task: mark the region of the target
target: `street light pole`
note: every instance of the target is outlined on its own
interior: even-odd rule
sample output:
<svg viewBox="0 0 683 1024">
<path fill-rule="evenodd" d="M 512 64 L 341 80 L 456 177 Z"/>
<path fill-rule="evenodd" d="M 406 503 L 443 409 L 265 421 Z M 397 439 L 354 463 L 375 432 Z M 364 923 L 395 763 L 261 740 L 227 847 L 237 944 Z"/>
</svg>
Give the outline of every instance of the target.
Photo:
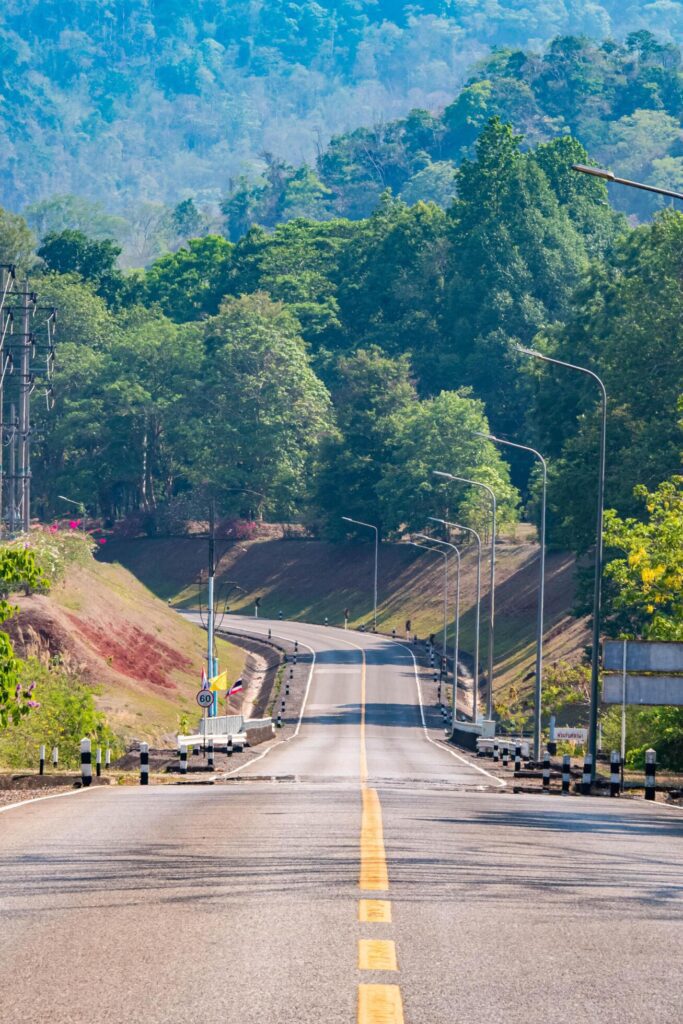
<svg viewBox="0 0 683 1024">
<path fill-rule="evenodd" d="M 542 454 L 534 448 L 503 439 L 491 434 L 477 432 L 477 435 L 494 443 L 514 448 L 531 453 L 540 463 L 542 470 L 542 492 L 540 534 L 540 573 L 537 620 L 536 667 L 534 694 L 534 734 L 533 738 L 534 758 L 536 762 L 540 761 L 541 753 L 542 705 L 544 618 L 546 538 L 547 478 L 547 463 Z"/>
<path fill-rule="evenodd" d="M 415 534 L 419 538 L 452 549 L 455 553 L 457 561 L 454 624 L 454 659 L 453 682 L 452 718 L 451 739 L 454 735 L 457 718 L 457 698 L 458 676 L 459 648 L 460 606 L 460 588 L 461 562 L 460 551 L 454 544 L 422 534 Z"/>
<path fill-rule="evenodd" d="M 374 613 L 373 618 L 374 624 L 373 631 L 377 632 L 377 616 L 378 594 L 378 562 L 379 540 L 379 530 L 377 526 L 350 518 L 346 516 L 341 516 L 342 520 L 357 525 L 362 526 L 375 531 L 375 547 L 374 570 Z"/>
<path fill-rule="evenodd" d="M 456 528 L 472 534 L 476 540 L 478 552 L 477 559 L 476 594 L 475 617 L 475 642 L 473 684 L 473 724 L 477 724 L 479 698 L 478 693 L 479 685 L 480 621 L 481 586 L 481 561 L 482 557 L 481 538 L 477 531 L 469 527 L 434 517 L 427 517 L 432 521 L 437 522 L 446 526 Z"/>
<path fill-rule="evenodd" d="M 657 194 L 679 200 L 683 200 L 683 194 L 675 191 L 619 177 L 609 170 L 589 166 L 580 164 L 573 164 L 572 170 L 591 176 L 599 178 L 611 183 L 622 185 Z"/>
<path fill-rule="evenodd" d="M 482 488 L 488 493 L 492 504 L 492 523 L 490 561 L 489 627 L 488 672 L 489 685 L 487 699 L 487 716 L 490 721 L 493 716 L 494 653 L 495 611 L 495 555 L 497 508 L 496 496 L 492 488 L 483 482 L 457 476 L 441 471 L 433 471 L 434 475 L 450 480 Z"/>
<path fill-rule="evenodd" d="M 598 384 L 601 398 L 601 422 L 597 509 L 596 519 L 595 562 L 591 667 L 591 681 L 589 727 L 589 748 L 593 761 L 593 779 L 595 778 L 597 749 L 597 735 L 599 704 L 599 651 L 601 614 L 603 543 L 603 525 L 606 453 L 607 403 L 607 392 L 602 379 L 590 369 L 553 358 L 534 350 L 518 346 L 518 351 L 522 354 L 578 372 L 590 377 Z"/>
<path fill-rule="evenodd" d="M 448 593 L 448 552 L 442 552 L 423 544 L 420 544 L 414 541 L 405 541 L 403 542 L 439 555 L 444 558 L 444 579 L 443 622 L 443 653 L 446 654 L 447 640 Z"/>
</svg>

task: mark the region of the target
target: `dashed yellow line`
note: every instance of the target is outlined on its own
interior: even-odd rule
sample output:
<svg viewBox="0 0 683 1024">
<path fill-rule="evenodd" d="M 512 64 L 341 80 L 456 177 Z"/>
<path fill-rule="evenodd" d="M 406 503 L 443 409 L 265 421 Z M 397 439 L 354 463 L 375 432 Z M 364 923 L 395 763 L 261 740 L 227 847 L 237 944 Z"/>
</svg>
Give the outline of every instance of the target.
<svg viewBox="0 0 683 1024">
<path fill-rule="evenodd" d="M 361 649 L 360 752 L 359 769 L 362 803 L 359 886 L 362 891 L 388 891 L 389 884 L 380 799 L 376 790 L 367 786 L 368 772 L 366 741 L 366 653 Z M 404 1024 L 402 1000 L 399 986 L 382 984 L 358 984 L 358 1024 Z M 364 970 L 398 971 L 394 940 L 359 939 L 358 952 L 358 968 Z M 385 899 L 361 899 L 359 903 L 359 921 L 365 923 L 391 923 L 391 903 Z"/>
<path fill-rule="evenodd" d="M 359 903 L 358 920 L 363 923 L 391 923 L 392 919 L 391 910 L 391 904 L 389 900 L 371 899 L 361 899 Z"/>
<path fill-rule="evenodd" d="M 395 945 L 394 940 L 365 939 L 360 939 L 358 949 L 358 969 L 365 970 L 398 971 Z"/>
<path fill-rule="evenodd" d="M 358 1024 L 403 1024 L 404 1020 L 401 995 L 399 985 L 360 984 L 358 996 Z"/>
</svg>

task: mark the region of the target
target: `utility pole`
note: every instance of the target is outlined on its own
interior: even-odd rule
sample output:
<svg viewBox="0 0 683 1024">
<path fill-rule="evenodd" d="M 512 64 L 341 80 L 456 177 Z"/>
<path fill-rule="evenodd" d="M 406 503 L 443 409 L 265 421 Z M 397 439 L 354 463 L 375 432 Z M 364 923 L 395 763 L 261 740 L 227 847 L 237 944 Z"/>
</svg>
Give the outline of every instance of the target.
<svg viewBox="0 0 683 1024">
<path fill-rule="evenodd" d="M 30 328 L 32 314 L 35 310 L 36 300 L 35 295 L 29 291 L 28 281 L 24 280 L 24 290 L 20 294 L 21 331 L 19 336 L 20 356 L 19 391 L 19 425 L 18 430 L 19 452 L 19 509 L 24 532 L 30 531 L 31 470 L 30 463 L 30 397 L 32 389 L 31 358 L 33 339 Z"/>
<path fill-rule="evenodd" d="M 208 594 L 207 603 L 208 610 L 207 615 L 207 631 L 208 639 L 207 662 L 207 673 L 209 681 L 216 675 L 214 660 L 214 617 L 215 613 L 214 596 L 215 554 L 215 501 L 211 498 L 209 510 Z M 210 713 L 212 717 L 217 715 L 218 709 L 218 693 L 214 690 L 213 697 L 213 702 Z"/>
<path fill-rule="evenodd" d="M 16 454 L 17 442 L 16 419 L 16 407 L 11 403 L 10 410 L 9 457 L 8 495 L 9 532 L 11 536 L 16 528 Z"/>
<path fill-rule="evenodd" d="M 12 369 L 12 357 L 5 347 L 5 341 L 7 334 L 13 323 L 13 313 L 5 308 L 7 296 L 14 285 L 16 274 L 14 266 L 10 264 L 0 265 L 0 328 L 1 332 L 0 347 L 0 536 L 4 529 L 3 511 L 4 461 L 5 434 L 4 429 L 4 401 L 5 379 L 6 373 Z"/>
</svg>

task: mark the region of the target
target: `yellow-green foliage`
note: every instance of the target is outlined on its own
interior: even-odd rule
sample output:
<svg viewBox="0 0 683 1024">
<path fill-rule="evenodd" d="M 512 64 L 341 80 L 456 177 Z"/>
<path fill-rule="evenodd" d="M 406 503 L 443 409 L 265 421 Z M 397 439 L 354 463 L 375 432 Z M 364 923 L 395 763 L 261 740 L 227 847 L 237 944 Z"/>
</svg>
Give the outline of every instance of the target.
<svg viewBox="0 0 683 1024">
<path fill-rule="evenodd" d="M 93 746 L 111 747 L 117 755 L 122 745 L 108 726 L 104 715 L 95 708 L 94 691 L 77 677 L 54 664 L 45 665 L 34 658 L 21 663 L 20 678 L 25 688 L 35 683 L 34 695 L 40 706 L 12 727 L 0 734 L 0 765 L 15 769 L 37 766 L 39 744 L 45 744 L 48 752 L 55 745 L 59 746 L 59 764 L 65 768 L 77 768 L 79 761 L 79 742 L 85 736 L 93 740 Z"/>
</svg>

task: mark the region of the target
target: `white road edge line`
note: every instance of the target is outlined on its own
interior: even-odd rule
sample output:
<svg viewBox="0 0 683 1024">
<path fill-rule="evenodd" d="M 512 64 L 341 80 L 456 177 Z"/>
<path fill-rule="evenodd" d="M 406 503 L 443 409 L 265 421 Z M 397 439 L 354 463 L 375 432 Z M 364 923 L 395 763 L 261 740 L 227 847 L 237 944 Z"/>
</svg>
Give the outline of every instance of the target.
<svg viewBox="0 0 683 1024">
<path fill-rule="evenodd" d="M 271 637 L 278 637 L 292 644 L 296 642 L 311 652 L 312 662 L 308 677 L 307 684 L 296 728 L 292 736 L 274 743 L 259 755 L 229 772 L 221 773 L 219 777 L 228 777 L 241 771 L 260 760 L 278 746 L 290 741 L 298 736 L 309 695 L 313 675 L 316 665 L 316 654 L 313 648 L 301 640 L 296 639 L 277 633 L 273 632 L 271 627 Z M 248 632 L 252 632 L 259 636 L 264 636 L 265 632 L 252 629 Z"/>
<path fill-rule="evenodd" d="M 33 804 L 41 801 L 63 797 L 71 797 L 89 791 L 93 792 L 100 787 L 83 787 L 72 791 L 47 795 L 25 800 L 0 807 L 0 814 L 29 804 Z"/>
<path fill-rule="evenodd" d="M 499 788 L 507 788 L 507 782 L 499 779 L 484 769 L 463 757 L 444 743 L 433 740 L 429 735 L 425 718 L 421 686 L 416 658 L 411 648 L 406 644 L 391 638 L 385 638 L 390 642 L 407 651 L 412 660 L 417 691 L 422 725 L 425 737 L 427 741 L 448 753 L 467 766 L 479 772 L 494 781 Z"/>
</svg>

